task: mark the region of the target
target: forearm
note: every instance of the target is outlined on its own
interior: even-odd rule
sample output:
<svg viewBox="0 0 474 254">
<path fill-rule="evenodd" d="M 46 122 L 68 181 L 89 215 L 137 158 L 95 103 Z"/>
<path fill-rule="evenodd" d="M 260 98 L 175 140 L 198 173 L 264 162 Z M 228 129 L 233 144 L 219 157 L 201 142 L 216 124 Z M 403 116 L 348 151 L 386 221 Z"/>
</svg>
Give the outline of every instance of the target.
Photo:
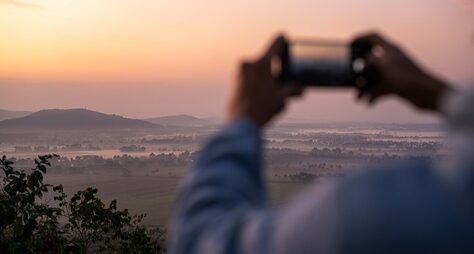
<svg viewBox="0 0 474 254">
<path fill-rule="evenodd" d="M 261 140 L 259 131 L 253 123 L 248 121 L 238 121 L 229 126 L 225 130 L 210 141 L 201 152 L 195 167 L 186 180 L 178 202 L 176 216 L 172 226 L 171 252 L 176 253 L 225 253 L 226 248 L 231 248 L 238 240 L 246 216 L 253 211 L 263 210 L 266 203 L 266 197 L 261 174 Z M 215 251 L 209 252 L 210 248 Z"/>
<path fill-rule="evenodd" d="M 426 74 L 418 78 L 414 84 L 412 84 L 413 90 L 409 91 L 405 91 L 405 94 L 401 93 L 401 96 L 406 98 L 410 101 L 417 107 L 421 109 L 430 110 L 438 113 L 442 113 L 442 103 L 443 99 L 446 94 L 451 93 L 453 89 L 450 85 L 443 81 L 431 75 Z"/>
</svg>

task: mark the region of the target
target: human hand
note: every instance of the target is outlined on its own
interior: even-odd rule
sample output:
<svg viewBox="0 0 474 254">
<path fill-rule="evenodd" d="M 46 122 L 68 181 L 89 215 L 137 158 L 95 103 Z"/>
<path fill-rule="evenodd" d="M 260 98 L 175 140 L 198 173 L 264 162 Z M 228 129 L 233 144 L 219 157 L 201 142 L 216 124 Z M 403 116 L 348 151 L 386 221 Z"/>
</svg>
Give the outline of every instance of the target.
<svg viewBox="0 0 474 254">
<path fill-rule="evenodd" d="M 395 94 L 407 100 L 420 109 L 439 111 L 440 107 L 439 102 L 442 94 L 451 89 L 447 84 L 428 74 L 423 70 L 405 53 L 401 49 L 378 34 L 373 33 L 356 38 L 355 43 L 369 43 L 372 47 L 372 52 L 366 56 L 366 70 L 372 72 L 377 73 L 377 82 L 367 89 L 360 90 L 359 99 L 366 99 L 370 105 L 379 98 L 385 95 Z"/>
<path fill-rule="evenodd" d="M 284 48 L 285 38 L 280 35 L 271 45 L 265 54 L 255 61 L 244 61 L 241 65 L 236 86 L 230 105 L 228 115 L 229 120 L 248 119 L 254 122 L 260 127 L 264 126 L 275 116 L 285 108 L 285 104 L 288 98 L 294 96 L 298 96 L 302 94 L 302 88 L 298 88 L 293 86 L 283 86 L 275 81 L 271 69 L 271 62 L 273 57 L 279 55 Z"/>
</svg>

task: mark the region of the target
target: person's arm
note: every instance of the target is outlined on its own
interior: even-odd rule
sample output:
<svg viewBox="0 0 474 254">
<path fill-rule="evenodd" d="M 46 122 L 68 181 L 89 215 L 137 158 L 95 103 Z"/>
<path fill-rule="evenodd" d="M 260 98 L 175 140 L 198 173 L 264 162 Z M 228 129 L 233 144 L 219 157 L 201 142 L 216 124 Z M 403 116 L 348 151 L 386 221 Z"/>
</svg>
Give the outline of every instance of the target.
<svg viewBox="0 0 474 254">
<path fill-rule="evenodd" d="M 441 102 L 446 94 L 454 89 L 447 83 L 435 76 L 430 74 L 421 67 L 406 53 L 398 46 L 378 34 L 373 33 L 361 36 L 354 40 L 354 43 L 367 43 L 372 45 L 373 50 L 366 57 L 366 69 L 377 74 L 376 84 L 372 84 L 370 88 L 361 90 L 359 94 L 359 99 L 366 99 L 370 105 L 380 98 L 386 95 L 396 95 L 412 104 L 419 109 L 441 113 Z"/>
<path fill-rule="evenodd" d="M 373 70 L 377 75 L 377 83 L 373 85 L 370 89 L 360 91 L 359 98 L 364 99 L 371 103 L 386 95 L 394 94 L 404 99 L 419 109 L 435 112 L 442 116 L 453 129 L 458 130 L 463 129 L 474 133 L 474 90 L 459 91 L 453 88 L 450 84 L 427 72 L 412 59 L 399 47 L 386 39 L 381 35 L 372 33 L 367 35 L 360 36 L 354 40 L 354 43 L 360 42 L 372 44 L 373 48 L 372 52 L 366 56 L 367 70 Z"/>
<path fill-rule="evenodd" d="M 229 117 L 230 125 L 210 141 L 201 152 L 198 160 L 192 172 L 186 179 L 180 195 L 171 226 L 170 239 L 170 253 L 204 253 L 208 254 L 227 253 L 270 253 L 267 239 L 270 239 L 271 212 L 266 207 L 266 194 L 262 180 L 261 163 L 261 145 L 260 128 L 265 125 L 277 114 L 283 110 L 287 98 L 301 93 L 301 89 L 289 88 L 283 88 L 274 83 L 270 69 L 270 58 L 282 49 L 283 38 L 278 38 L 263 57 L 254 62 L 247 62 L 242 65 L 233 99 L 230 106 Z"/>
<path fill-rule="evenodd" d="M 260 136 L 258 128 L 251 120 L 240 120 L 231 124 L 209 142 L 202 151 L 193 171 L 187 178 L 184 185 L 179 199 L 175 217 L 171 230 L 171 253 L 232 253 L 236 247 L 241 246 L 241 232 L 245 226 L 245 220 L 249 215 L 265 208 L 266 201 L 265 192 L 261 176 L 260 153 Z"/>
</svg>

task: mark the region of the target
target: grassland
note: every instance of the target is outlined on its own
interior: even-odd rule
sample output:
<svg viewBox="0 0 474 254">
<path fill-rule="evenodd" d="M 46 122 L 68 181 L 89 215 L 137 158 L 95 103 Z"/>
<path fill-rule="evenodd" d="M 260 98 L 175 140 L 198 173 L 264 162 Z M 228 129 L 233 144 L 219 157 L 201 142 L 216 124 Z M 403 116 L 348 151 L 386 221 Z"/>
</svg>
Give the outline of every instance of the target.
<svg viewBox="0 0 474 254">
<path fill-rule="evenodd" d="M 117 200 L 120 208 L 126 208 L 130 210 L 132 214 L 137 213 L 148 213 L 144 223 L 148 225 L 167 225 L 177 196 L 180 182 L 183 177 L 177 176 L 131 176 L 125 177 L 117 175 L 97 175 L 93 174 L 67 175 L 51 174 L 46 177 L 46 182 L 52 184 L 63 184 L 66 192 L 70 195 L 78 190 L 82 190 L 89 186 L 94 187 L 99 189 L 99 197 L 107 203 L 114 199 Z M 280 181 L 268 181 L 267 184 L 272 204 L 276 205 L 280 205 L 288 201 L 289 199 L 306 186 L 306 184 Z"/>
</svg>

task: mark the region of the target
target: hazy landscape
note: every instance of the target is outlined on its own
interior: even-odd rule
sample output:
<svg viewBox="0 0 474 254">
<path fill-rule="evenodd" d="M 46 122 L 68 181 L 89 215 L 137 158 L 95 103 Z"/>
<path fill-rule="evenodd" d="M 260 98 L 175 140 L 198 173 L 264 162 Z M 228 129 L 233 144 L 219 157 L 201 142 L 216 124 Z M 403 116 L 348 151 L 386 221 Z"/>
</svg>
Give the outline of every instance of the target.
<svg viewBox="0 0 474 254">
<path fill-rule="evenodd" d="M 364 170 L 383 170 L 410 161 L 433 160 L 433 168 L 439 169 L 471 151 L 469 147 L 458 153 L 453 128 L 445 131 L 443 124 L 462 123 L 469 110 L 462 110 L 462 98 L 474 84 L 474 0 L 363 1 L 306 0 L 280 1 L 123 1 L 0 0 L 0 213 L 0 253 L 167 253 L 170 241 L 178 253 L 206 251 L 236 252 L 253 247 L 298 253 L 320 248 L 327 252 L 386 249 L 396 252 L 403 248 L 413 250 L 420 246 L 442 252 L 438 245 L 453 243 L 450 253 L 470 244 L 462 230 L 469 227 L 469 207 L 464 204 L 464 180 L 456 174 L 429 174 L 418 183 L 402 177 L 390 177 L 391 181 L 378 180 L 373 191 L 356 177 L 355 192 L 345 184 L 330 184 L 346 191 L 326 192 L 317 189 L 308 194 L 326 198 L 322 204 L 312 197 L 294 204 L 282 220 L 274 220 L 274 209 L 288 204 L 307 188 L 345 179 Z M 226 125 L 225 116 L 247 116 L 262 124 L 277 108 L 282 110 L 262 132 L 262 175 L 269 194 L 270 208 L 243 216 L 241 212 L 254 207 L 246 205 L 228 212 L 227 199 L 221 204 L 227 209 L 213 209 L 222 203 L 204 198 L 182 213 L 173 212 L 183 180 L 193 168 L 204 145 Z M 191 220 L 182 220 L 176 235 L 169 234 L 168 222 L 173 214 L 182 214 Z M 286 98 L 290 87 L 304 88 L 300 96 Z M 311 82 L 298 82 L 299 73 L 316 78 Z M 324 76 L 331 73 L 335 81 L 346 75 L 343 82 L 325 82 Z M 308 215 L 310 206 L 323 214 Z M 382 190 L 391 188 L 392 178 L 395 186 L 386 196 Z M 439 185 L 440 191 L 423 192 Z M 236 198 L 219 191 L 218 196 Z M 243 197 L 261 197 L 257 193 Z M 311 223 L 319 224 L 313 232 Z"/>
<path fill-rule="evenodd" d="M 130 209 L 132 213 L 147 213 L 146 225 L 166 225 L 177 194 L 180 181 L 196 159 L 202 144 L 223 126 L 217 119 L 202 119 L 187 115 L 180 115 L 142 119 L 133 119 L 82 109 L 44 110 L 34 112 L 0 111 L 0 153 L 14 160 L 17 167 L 25 169 L 31 168 L 37 155 L 53 153 L 62 156 L 52 161 L 52 166 L 45 178 L 47 183 L 62 184 L 69 194 L 90 186 L 98 188 L 100 197 L 107 201 L 117 199 L 121 207 Z M 439 126 L 428 124 L 324 123 L 293 122 L 271 127 L 264 137 L 266 178 L 273 204 L 277 205 L 286 202 L 311 182 L 337 179 L 360 169 L 385 164 L 399 163 L 404 160 L 419 159 L 442 158 L 444 149 L 443 136 Z"/>
</svg>

